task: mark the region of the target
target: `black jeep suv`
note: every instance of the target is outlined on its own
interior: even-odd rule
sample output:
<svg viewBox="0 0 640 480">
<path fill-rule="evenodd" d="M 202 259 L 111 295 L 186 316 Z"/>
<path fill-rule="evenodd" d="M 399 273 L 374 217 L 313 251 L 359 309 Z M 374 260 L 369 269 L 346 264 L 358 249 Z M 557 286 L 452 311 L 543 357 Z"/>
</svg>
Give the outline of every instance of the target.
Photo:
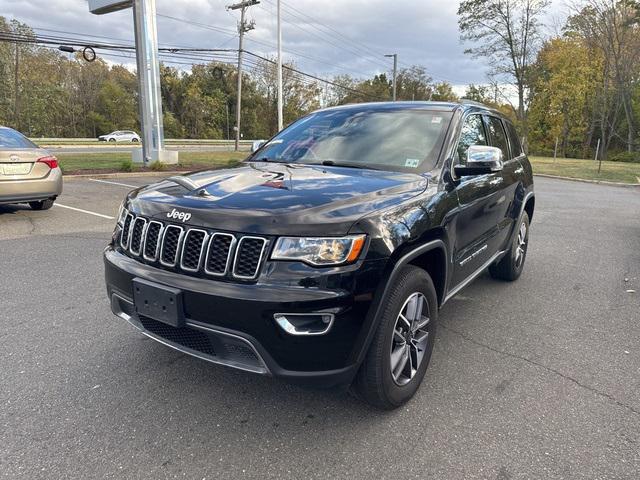
<svg viewBox="0 0 640 480">
<path fill-rule="evenodd" d="M 439 308 L 488 267 L 495 279 L 517 280 L 524 266 L 534 202 L 532 171 L 512 124 L 497 112 L 478 104 L 402 102 L 342 106 L 312 113 L 287 128 L 234 168 L 177 176 L 131 192 L 123 204 L 112 242 L 105 251 L 106 283 L 113 312 L 156 341 L 211 362 L 301 383 L 330 387 L 350 385 L 360 397 L 381 408 L 397 408 L 413 396 L 424 377 L 433 348 Z"/>
</svg>

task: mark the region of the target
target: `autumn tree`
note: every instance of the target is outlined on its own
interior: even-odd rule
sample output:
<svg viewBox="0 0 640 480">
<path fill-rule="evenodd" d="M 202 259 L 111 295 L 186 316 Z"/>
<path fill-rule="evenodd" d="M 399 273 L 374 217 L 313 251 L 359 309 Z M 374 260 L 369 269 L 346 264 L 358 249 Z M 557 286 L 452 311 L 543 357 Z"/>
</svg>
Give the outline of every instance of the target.
<svg viewBox="0 0 640 480">
<path fill-rule="evenodd" d="M 474 57 L 486 60 L 491 69 L 491 74 L 514 85 L 517 91 L 518 101 L 516 113 L 526 139 L 528 131 L 527 124 L 528 94 L 531 77 L 531 66 L 541 42 L 541 29 L 540 18 L 546 7 L 550 4 L 550 0 L 462 0 L 458 10 L 461 39 L 474 45 L 465 51 Z"/>
<path fill-rule="evenodd" d="M 602 81 L 602 67 L 603 59 L 599 52 L 592 50 L 580 37 L 567 36 L 560 38 L 555 38 L 547 42 L 540 51 L 535 65 L 530 116 L 530 137 L 533 148 L 539 151 L 552 149 L 557 138 L 559 142 L 559 152 L 561 156 L 584 156 L 591 142 L 593 129 L 592 119 L 595 106 L 594 95 Z"/>
<path fill-rule="evenodd" d="M 640 23 L 638 2 L 634 0 L 587 0 L 585 5 L 579 8 L 569 20 L 567 26 L 567 31 L 580 35 L 592 48 L 597 49 L 604 61 L 603 68 L 603 80 L 600 109 L 601 117 L 601 143 L 607 143 L 606 122 L 611 122 L 611 108 L 607 103 L 613 94 L 624 112 L 626 127 L 626 146 L 629 153 L 638 149 L 636 107 L 634 103 L 634 92 L 638 87 L 640 63 Z"/>
</svg>

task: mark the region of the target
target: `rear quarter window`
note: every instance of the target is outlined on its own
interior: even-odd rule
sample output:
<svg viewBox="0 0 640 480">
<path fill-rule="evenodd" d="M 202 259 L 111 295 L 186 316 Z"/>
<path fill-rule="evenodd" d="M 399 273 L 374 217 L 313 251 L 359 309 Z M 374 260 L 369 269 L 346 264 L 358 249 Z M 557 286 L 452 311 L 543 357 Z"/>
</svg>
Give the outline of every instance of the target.
<svg viewBox="0 0 640 480">
<path fill-rule="evenodd" d="M 516 130 L 513 124 L 509 122 L 504 122 L 507 132 L 511 149 L 512 155 L 514 158 L 518 157 L 523 154 L 523 149 Z"/>
<path fill-rule="evenodd" d="M 505 130 L 502 121 L 497 117 L 487 116 L 487 128 L 488 128 L 492 146 L 499 148 L 503 153 L 503 158 L 506 160 L 511 158 L 509 148 L 509 146 Z"/>
</svg>

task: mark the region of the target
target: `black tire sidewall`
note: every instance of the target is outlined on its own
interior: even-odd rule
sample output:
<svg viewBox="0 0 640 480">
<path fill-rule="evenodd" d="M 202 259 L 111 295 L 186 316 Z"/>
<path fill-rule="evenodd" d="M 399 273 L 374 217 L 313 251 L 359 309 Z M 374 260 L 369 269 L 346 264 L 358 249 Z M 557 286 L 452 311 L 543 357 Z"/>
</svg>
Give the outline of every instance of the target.
<svg viewBox="0 0 640 480">
<path fill-rule="evenodd" d="M 29 204 L 32 209 L 37 211 L 48 210 L 54 205 L 54 200 L 48 199 L 50 200 L 46 200 L 34 202 L 30 202 Z"/>
<path fill-rule="evenodd" d="M 381 371 L 381 386 L 383 396 L 391 408 L 400 406 L 412 398 L 420 386 L 429 365 L 435 339 L 438 314 L 438 308 L 437 297 L 433 283 L 428 273 L 417 267 L 409 266 L 403 268 L 400 279 L 389 293 L 382 301 L 387 305 L 383 312 L 374 341 L 373 348 L 382 350 L 377 358 L 382 359 L 382 365 L 377 366 Z M 421 364 L 417 372 L 408 384 L 401 386 L 394 381 L 391 372 L 391 363 L 390 352 L 393 333 L 399 312 L 409 296 L 417 292 L 422 293 L 427 299 L 431 324 L 429 343 Z"/>
<path fill-rule="evenodd" d="M 527 212 L 525 211 L 519 220 L 517 224 L 510 252 L 510 264 L 512 276 L 515 279 L 519 278 L 523 271 L 527 256 L 530 225 L 529 218 Z M 526 241 L 524 249 L 522 261 L 519 266 L 516 263 L 516 251 L 518 247 L 518 236 L 523 223 L 526 225 L 526 235 L 525 237 Z"/>
</svg>

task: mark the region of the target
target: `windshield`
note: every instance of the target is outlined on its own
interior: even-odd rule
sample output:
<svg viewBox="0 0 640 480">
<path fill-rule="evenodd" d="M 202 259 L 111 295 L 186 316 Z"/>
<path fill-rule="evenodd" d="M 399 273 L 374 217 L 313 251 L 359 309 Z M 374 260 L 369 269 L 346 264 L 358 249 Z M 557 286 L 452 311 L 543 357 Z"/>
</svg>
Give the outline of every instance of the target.
<svg viewBox="0 0 640 480">
<path fill-rule="evenodd" d="M 401 110 L 375 109 L 358 110 L 350 108 L 317 112 L 306 117 L 291 125 L 253 155 L 248 161 L 267 161 L 306 164 L 319 164 L 398 171 L 426 172 L 436 165 L 452 114 L 448 112 L 408 109 Z"/>
<path fill-rule="evenodd" d="M 38 148 L 37 146 L 17 131 L 7 128 L 0 128 L 0 149 L 27 149 Z"/>
</svg>

